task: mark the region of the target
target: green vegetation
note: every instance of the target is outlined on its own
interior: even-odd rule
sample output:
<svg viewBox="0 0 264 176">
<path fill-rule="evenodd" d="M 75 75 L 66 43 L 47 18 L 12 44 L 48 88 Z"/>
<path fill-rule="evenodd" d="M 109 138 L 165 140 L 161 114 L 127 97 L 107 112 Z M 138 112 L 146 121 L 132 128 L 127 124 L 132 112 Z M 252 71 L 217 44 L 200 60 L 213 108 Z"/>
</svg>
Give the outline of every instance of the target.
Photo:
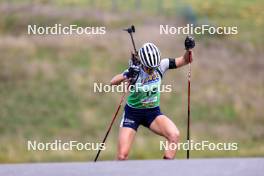
<svg viewBox="0 0 264 176">
<path fill-rule="evenodd" d="M 203 1 L 191 0 L 186 4 L 181 1 L 165 1 L 161 8 L 160 1 L 143 0 L 140 8 L 135 10 L 136 6 L 135 1 L 119 1 L 114 11 L 110 1 L 98 1 L 72 0 L 62 1 L 40 0 L 31 5 L 29 0 L 13 0 L 6 2 L 0 0 L 0 6 L 4 13 L 0 17 L 0 142 L 0 162 L 82 161 L 91 160 L 96 152 L 84 151 L 63 151 L 59 152 L 51 151 L 35 152 L 26 150 L 26 140 L 49 141 L 60 139 L 64 141 L 75 140 L 82 142 L 100 142 L 120 97 L 119 93 L 93 93 L 93 82 L 101 82 L 107 84 L 113 75 L 124 70 L 127 65 L 129 56 L 130 42 L 128 36 L 121 32 L 122 28 L 132 23 L 137 25 L 136 41 L 138 45 L 150 39 L 159 45 L 164 57 L 180 56 L 183 52 L 182 47 L 183 37 L 162 37 L 156 32 L 161 20 L 163 24 L 184 20 L 181 13 L 185 6 L 190 5 L 196 14 L 198 22 L 206 19 L 211 23 L 219 25 L 239 25 L 239 36 L 219 38 L 207 37 L 205 39 L 199 38 L 195 55 L 198 60 L 193 63 L 192 72 L 192 138 L 197 141 L 206 140 L 213 142 L 239 142 L 239 150 L 226 152 L 200 151 L 192 152 L 192 157 L 211 157 L 264 156 L 263 129 L 264 120 L 262 110 L 264 102 L 263 73 L 263 53 L 260 49 L 263 43 L 263 13 L 261 8 L 263 4 L 262 0 L 245 1 L 232 1 L 209 0 Z M 165 76 L 164 84 L 172 84 L 174 92 L 161 94 L 162 109 L 177 125 L 181 132 L 181 142 L 185 142 L 187 93 L 186 89 L 186 69 L 180 69 Z M 50 25 L 56 23 L 67 24 L 76 24 L 80 26 L 95 25 L 106 25 L 108 33 L 104 36 L 26 36 L 27 24 L 35 24 Z M 158 159 L 162 157 L 162 153 L 159 149 L 159 141 L 164 140 L 145 129 L 141 128 L 137 136 L 131 155 L 131 159 Z M 107 150 L 102 153 L 102 160 L 112 160 L 115 155 L 119 121 L 117 121 L 111 133 L 107 143 Z M 185 158 L 185 152 L 179 151 L 177 158 Z"/>
</svg>

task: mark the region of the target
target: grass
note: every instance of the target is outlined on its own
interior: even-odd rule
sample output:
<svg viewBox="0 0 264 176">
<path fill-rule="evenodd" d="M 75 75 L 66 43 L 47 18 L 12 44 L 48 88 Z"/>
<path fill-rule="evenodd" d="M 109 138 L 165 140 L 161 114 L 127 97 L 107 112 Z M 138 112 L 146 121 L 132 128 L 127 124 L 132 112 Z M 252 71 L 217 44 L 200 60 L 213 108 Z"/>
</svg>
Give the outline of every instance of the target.
<svg viewBox="0 0 264 176">
<path fill-rule="evenodd" d="M 263 12 L 259 9 L 264 5 L 263 1 L 256 0 L 252 1 L 245 1 L 247 0 L 238 1 L 234 0 L 230 1 L 216 1 L 212 0 L 202 1 L 192 0 L 188 2 L 192 5 L 194 10 L 200 18 L 208 19 L 210 22 L 219 26 L 237 26 L 239 31 L 238 36 L 234 36 L 235 39 L 239 39 L 243 42 L 253 42 L 257 46 L 263 43 L 262 37 L 263 33 L 262 29 L 264 25 L 264 21 L 262 17 L 264 16 Z M 250 35 L 248 31 L 254 31 L 255 35 Z"/>
<path fill-rule="evenodd" d="M 259 49 L 261 49 L 260 45 L 263 44 L 263 32 L 262 28 L 264 27 L 263 13 L 261 7 L 264 5 L 262 0 L 255 0 L 251 1 L 243 0 L 241 1 L 233 0 L 226 2 L 222 1 L 208 0 L 203 1 L 195 0 L 191 0 L 187 2 L 180 0 L 173 0 L 163 1 L 157 0 L 153 1 L 149 0 L 142 1 L 138 6 L 135 0 L 129 0 L 125 2 L 118 0 L 116 1 L 116 6 L 113 5 L 111 1 L 102 0 L 98 1 L 91 0 L 87 1 L 81 0 L 58 0 L 56 1 L 44 0 L 37 3 L 44 5 L 51 5 L 60 9 L 69 8 L 77 9 L 75 13 L 84 13 L 88 18 L 73 17 L 76 15 L 69 15 L 67 20 L 63 17 L 53 16 L 52 13 L 45 16 L 39 15 L 34 15 L 34 18 L 31 18 L 32 15 L 25 17 L 29 19 L 30 23 L 44 25 L 57 23 L 59 22 L 63 24 L 76 24 L 81 26 L 94 25 L 100 25 L 106 22 L 105 20 L 102 21 L 88 17 L 92 15 L 86 13 L 88 8 L 91 12 L 95 9 L 102 12 L 109 12 L 116 11 L 120 13 L 131 13 L 135 15 L 139 13 L 147 17 L 150 15 L 158 16 L 165 16 L 175 20 L 175 16 L 185 17 L 187 20 L 190 12 L 195 20 L 191 22 L 196 22 L 199 24 L 209 24 L 217 26 L 238 26 L 239 35 L 228 37 L 234 40 L 238 39 L 242 42 L 251 42 Z M 20 19 L 20 15 L 7 13 L 3 18 L 2 25 L 3 32 L 14 31 L 19 32 L 18 28 L 26 26 L 22 23 L 26 20 Z M 8 3 L 21 4 L 27 4 L 31 2 L 30 0 L 16 1 L 18 0 L 13 0 Z M 119 27 L 125 23 L 113 21 L 107 24 L 109 25 Z M 250 31 L 255 33 L 255 35 L 251 35 Z M 47 20 L 47 16 L 51 15 Z"/>
</svg>

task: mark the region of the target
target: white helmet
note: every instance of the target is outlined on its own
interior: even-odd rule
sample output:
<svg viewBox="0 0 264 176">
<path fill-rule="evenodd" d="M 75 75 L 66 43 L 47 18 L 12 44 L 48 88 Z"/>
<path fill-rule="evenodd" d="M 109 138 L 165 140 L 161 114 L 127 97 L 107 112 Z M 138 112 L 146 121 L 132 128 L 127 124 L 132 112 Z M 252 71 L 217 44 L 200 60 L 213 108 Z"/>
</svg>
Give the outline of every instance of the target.
<svg viewBox="0 0 264 176">
<path fill-rule="evenodd" d="M 147 67 L 150 68 L 155 68 L 159 66 L 160 64 L 161 57 L 160 56 L 160 52 L 158 48 L 152 43 L 145 43 L 139 50 L 139 56 L 142 64 Z"/>
</svg>

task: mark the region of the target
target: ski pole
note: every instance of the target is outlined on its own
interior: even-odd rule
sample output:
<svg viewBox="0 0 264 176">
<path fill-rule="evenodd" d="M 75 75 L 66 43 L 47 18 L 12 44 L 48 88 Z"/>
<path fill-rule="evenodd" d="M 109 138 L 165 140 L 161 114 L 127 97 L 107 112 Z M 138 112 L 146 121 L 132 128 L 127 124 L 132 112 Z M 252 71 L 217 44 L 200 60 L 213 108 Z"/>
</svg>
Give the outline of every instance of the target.
<svg viewBox="0 0 264 176">
<path fill-rule="evenodd" d="M 115 120 L 120 109 L 125 97 L 127 90 L 123 93 L 123 94 L 121 98 L 117 109 L 116 110 L 109 127 L 108 128 L 108 129 L 103 139 L 102 143 L 106 143 L 105 142 L 110 132 Z M 124 29 L 125 32 L 126 30 L 129 34 L 131 38 L 132 43 L 135 54 L 137 54 L 137 52 L 133 36 L 132 32 L 133 33 L 135 33 L 135 29 L 134 25 L 130 25 L 132 26 L 126 29 Z M 94 162 L 96 162 L 101 152 L 101 147 L 98 151 L 94 160 Z M 134 56 L 133 54 L 132 60 L 133 64 L 137 65 L 138 61 L 139 62 Z M 129 82 L 128 86 L 127 87 L 128 89 L 131 83 Z"/>
<path fill-rule="evenodd" d="M 192 53 L 193 52 L 189 51 L 189 63 L 188 78 L 188 111 L 187 126 L 187 140 L 189 144 L 190 138 L 190 93 L 191 89 L 190 91 L 191 87 L 190 88 L 191 84 L 191 67 Z M 187 152 L 187 158 L 188 160 L 190 156 L 190 152 L 188 147 Z"/>
<path fill-rule="evenodd" d="M 128 33 L 130 36 L 134 51 L 134 53 L 132 53 L 132 61 L 134 65 L 140 65 L 140 62 L 137 57 L 136 57 L 138 53 L 137 52 L 136 46 L 135 43 L 133 36 L 133 33 L 135 33 L 135 27 L 134 25 L 130 25 L 132 26 L 130 27 L 122 30 L 129 32 Z"/>
<path fill-rule="evenodd" d="M 132 43 L 135 54 L 137 53 L 137 52 L 134 40 L 133 35 L 134 32 L 135 34 L 135 28 L 133 24 L 130 28 L 124 29 L 125 32 L 126 30 L 129 34 L 131 38 Z"/>
<path fill-rule="evenodd" d="M 116 110 L 111 122 L 105 135 L 103 139 L 102 143 L 106 143 L 105 142 L 109 134 L 114 123 L 120 109 L 123 102 L 125 98 L 126 92 L 127 94 L 127 90 L 123 93 L 123 94 L 121 98 L 117 109 Z M 96 162 L 101 152 L 101 148 L 99 148 L 99 149 L 94 160 L 94 162 Z M 128 88 L 130 86 L 130 82 L 127 87 Z"/>
</svg>

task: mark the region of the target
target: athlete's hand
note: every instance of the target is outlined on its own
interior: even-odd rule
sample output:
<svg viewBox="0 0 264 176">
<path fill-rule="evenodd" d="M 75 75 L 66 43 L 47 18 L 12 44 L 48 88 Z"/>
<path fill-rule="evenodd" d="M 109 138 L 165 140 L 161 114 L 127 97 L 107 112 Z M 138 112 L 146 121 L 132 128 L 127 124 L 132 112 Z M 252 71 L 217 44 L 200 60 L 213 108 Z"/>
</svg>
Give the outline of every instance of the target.
<svg viewBox="0 0 264 176">
<path fill-rule="evenodd" d="M 187 36 L 185 40 L 185 49 L 187 50 L 191 49 L 195 47 L 195 41 L 193 37 L 189 36 Z"/>
<path fill-rule="evenodd" d="M 124 76 L 127 76 L 125 77 L 129 79 L 132 78 L 132 79 L 137 77 L 140 71 L 140 67 L 135 65 L 131 65 L 128 69 L 128 71 L 124 73 Z"/>
</svg>

